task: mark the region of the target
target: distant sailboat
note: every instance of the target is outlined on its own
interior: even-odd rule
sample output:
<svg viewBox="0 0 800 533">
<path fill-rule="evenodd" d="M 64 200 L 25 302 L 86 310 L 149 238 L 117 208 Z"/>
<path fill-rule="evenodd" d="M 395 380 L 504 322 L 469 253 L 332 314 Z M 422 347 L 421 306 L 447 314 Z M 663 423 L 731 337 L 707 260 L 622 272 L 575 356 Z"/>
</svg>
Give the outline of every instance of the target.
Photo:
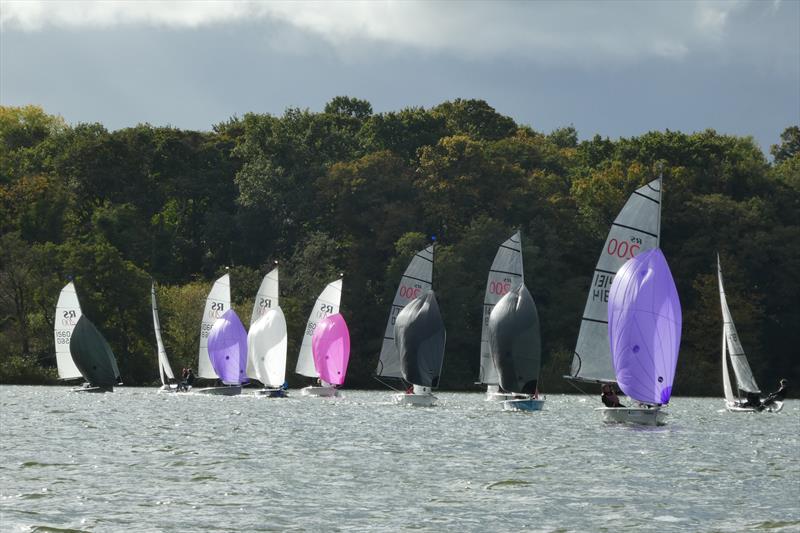
<svg viewBox="0 0 800 533">
<path fill-rule="evenodd" d="M 748 405 L 746 399 L 747 395 L 759 397 L 758 403 L 762 402 L 759 396 L 761 392 L 756 382 L 749 365 L 730 312 L 724 288 L 720 260 L 718 255 L 717 258 L 719 294 L 723 320 L 722 347 L 721 351 L 722 359 L 722 378 L 727 410 L 733 412 L 756 412 L 760 410 L 753 405 Z M 729 361 L 736 379 L 738 398 L 734 395 L 728 367 Z M 762 410 L 777 412 L 783 408 L 783 402 L 777 401 Z"/>
<path fill-rule="evenodd" d="M 313 335 L 318 323 L 328 316 L 339 312 L 342 288 L 342 278 L 328 284 L 317 299 L 310 314 L 303 337 L 297 362 L 295 372 L 308 377 L 316 378 L 320 377 L 314 365 L 312 346 Z M 311 386 L 301 389 L 301 395 L 320 396 L 328 396 L 333 394 L 335 390 L 332 384 L 320 380 L 320 386 Z"/>
<path fill-rule="evenodd" d="M 263 389 L 257 391 L 256 394 L 272 397 L 286 397 L 284 388 L 286 369 L 287 349 L 288 345 L 286 320 L 281 308 L 277 306 L 270 309 L 251 325 L 247 337 L 247 348 L 248 352 L 247 373 L 249 377 L 257 379 L 264 385 Z"/>
<path fill-rule="evenodd" d="M 434 252 L 434 246 L 432 245 L 414 255 L 400 280 L 388 317 L 383 339 L 382 346 L 376 371 L 376 377 L 400 380 L 402 376 L 400 358 L 395 341 L 395 322 L 398 315 L 407 304 L 422 294 L 431 289 L 432 283 Z"/>
<path fill-rule="evenodd" d="M 338 396 L 338 387 L 344 384 L 350 353 L 350 339 L 348 327 L 342 315 L 337 313 L 328 316 L 317 323 L 312 339 L 312 350 L 315 367 L 322 383 L 329 384 L 329 386 L 316 388 L 321 389 L 316 396 Z"/>
<path fill-rule="evenodd" d="M 175 380 L 174 374 L 171 368 L 162 338 L 156 297 L 155 284 L 151 283 L 151 301 L 154 329 L 157 345 L 157 353 L 159 368 L 159 373 L 162 384 L 159 392 L 173 392 L 177 391 L 177 385 L 170 382 Z"/>
<path fill-rule="evenodd" d="M 77 392 L 113 392 L 113 386 L 120 381 L 120 374 L 114 354 L 104 337 L 89 319 L 85 316 L 81 316 L 72 333 L 70 341 L 70 350 L 74 364 L 86 381 L 83 387 L 72 389 Z"/>
<path fill-rule="evenodd" d="M 608 339 L 608 301 L 609 289 L 618 270 L 630 257 L 659 246 L 662 189 L 660 177 L 633 192 L 612 224 L 603 249 L 596 265 L 583 314 L 570 372 L 567 379 L 583 382 L 604 383 L 615 383 L 615 377 Z"/>
<path fill-rule="evenodd" d="M 246 371 L 247 359 L 247 333 L 238 316 L 233 309 L 228 309 L 221 317 L 216 320 L 208 336 L 208 350 L 214 371 L 224 386 L 198 390 L 197 393 L 216 394 L 229 396 L 241 394 L 241 385 L 247 381 Z"/>
<path fill-rule="evenodd" d="M 70 282 L 63 287 L 60 293 L 55 312 L 54 327 L 55 348 L 58 376 L 59 380 L 73 380 L 84 377 L 74 362 L 70 350 L 70 342 L 72 334 L 82 314 L 80 305 L 74 284 Z"/>
<path fill-rule="evenodd" d="M 513 397 L 503 402 L 503 410 L 538 411 L 542 409 L 545 400 L 538 398 L 538 384 L 541 362 L 541 339 L 538 313 L 533 299 L 524 284 L 519 284 L 504 295 L 494 307 L 490 315 L 488 330 L 490 350 L 498 376 L 499 383 L 503 390 L 512 393 Z"/>
<path fill-rule="evenodd" d="M 198 358 L 198 378 L 217 380 L 221 378 L 216 372 L 211 360 L 208 346 L 209 336 L 216 321 L 220 318 L 231 308 L 230 287 L 230 275 L 226 274 L 216 280 L 207 297 L 201 322 L 201 327 Z M 193 392 L 204 394 L 218 394 L 227 395 L 240 393 L 241 387 L 236 387 L 238 391 L 228 386 L 224 387 L 209 387 L 198 389 L 194 387 Z"/>
<path fill-rule="evenodd" d="M 397 316 L 394 326 L 394 336 L 400 360 L 401 377 L 407 382 L 412 384 L 414 390 L 394 395 L 394 402 L 401 405 L 422 406 L 430 407 L 434 405 L 436 398 L 430 391 L 438 386 L 443 362 L 446 338 L 446 332 L 434 291 L 428 290 L 408 303 Z"/>
<path fill-rule="evenodd" d="M 660 408 L 667 404 L 671 396 L 681 337 L 682 317 L 680 302 L 675 285 L 667 263 L 660 249 L 656 248 L 639 254 L 625 263 L 615 277 L 610 290 L 608 308 L 608 336 L 616 378 L 620 388 L 628 397 L 639 402 L 639 407 L 610 407 L 598 408 L 606 422 L 624 422 L 647 425 L 662 425 L 667 414 Z"/>
<path fill-rule="evenodd" d="M 487 385 L 486 400 L 506 400 L 515 395 L 499 390 L 499 377 L 490 350 L 488 325 L 493 308 L 505 294 L 524 283 L 522 250 L 521 245 L 521 234 L 518 230 L 513 236 L 500 245 L 490 269 L 484 298 L 480 361 L 480 371 L 479 382 Z"/>
</svg>

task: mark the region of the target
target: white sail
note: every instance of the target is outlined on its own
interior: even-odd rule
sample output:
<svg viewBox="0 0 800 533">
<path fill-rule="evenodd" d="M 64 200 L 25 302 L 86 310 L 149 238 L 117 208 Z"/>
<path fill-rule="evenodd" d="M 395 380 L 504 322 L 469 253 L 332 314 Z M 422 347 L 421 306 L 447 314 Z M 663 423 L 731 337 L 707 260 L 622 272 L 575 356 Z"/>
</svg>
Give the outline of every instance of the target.
<svg viewBox="0 0 800 533">
<path fill-rule="evenodd" d="M 230 298 L 230 278 L 228 273 L 216 280 L 206 300 L 201 325 L 198 362 L 198 378 L 217 379 L 218 377 L 212 366 L 208 351 L 208 337 L 214 323 L 219 318 L 231 307 Z"/>
<path fill-rule="evenodd" d="M 54 324 L 55 349 L 58 374 L 59 379 L 64 380 L 82 378 L 81 374 L 74 362 L 70 350 L 70 341 L 72 333 L 82 313 L 74 284 L 70 282 L 62 289 L 57 303 Z"/>
<path fill-rule="evenodd" d="M 259 318 L 267 313 L 271 309 L 279 307 L 279 274 L 277 267 L 265 275 L 257 292 L 252 312 L 250 324 L 254 324 Z"/>
<path fill-rule="evenodd" d="M 411 301 L 428 290 L 432 289 L 432 283 L 434 252 L 434 246 L 432 245 L 415 254 L 401 278 L 400 282 L 391 307 L 384 334 L 382 347 L 376 372 L 378 376 L 386 377 L 401 378 L 400 358 L 395 342 L 394 326 L 397 315 Z"/>
<path fill-rule="evenodd" d="M 157 345 L 160 378 L 164 386 L 171 380 L 175 380 L 174 375 L 169 362 L 162 338 L 156 296 L 155 287 L 154 282 L 151 286 L 151 300 L 154 328 Z"/>
<path fill-rule="evenodd" d="M 327 285 L 316 301 L 308 320 L 306 329 L 304 333 L 295 371 L 296 373 L 310 377 L 319 377 L 314 364 L 312 350 L 312 337 L 317 324 L 321 320 L 330 315 L 338 313 L 340 305 L 342 286 L 342 280 L 340 279 Z"/>
<path fill-rule="evenodd" d="M 737 381 L 737 388 L 741 391 L 752 393 L 759 393 L 760 391 L 756 383 L 746 357 L 745 353 L 738 336 L 728 305 L 724 289 L 721 268 L 718 256 L 718 280 L 723 321 L 723 332 L 727 346 L 728 355 Z M 727 366 L 723 368 L 727 371 Z"/>
<path fill-rule="evenodd" d="M 488 326 L 489 318 L 494 307 L 505 294 L 523 284 L 523 262 L 521 246 L 521 235 L 519 230 L 499 247 L 489 272 L 484 299 L 480 354 L 480 372 L 479 381 L 484 384 L 495 385 L 499 384 L 499 376 L 492 359 L 489 344 Z"/>
<path fill-rule="evenodd" d="M 285 381 L 287 350 L 287 328 L 284 315 L 280 307 L 276 307 L 269 310 L 252 325 L 248 333 L 248 370 L 252 365 L 253 375 L 248 371 L 248 376 L 260 380 L 266 387 L 275 388 L 280 387 Z"/>
<path fill-rule="evenodd" d="M 727 337 L 724 325 L 723 327 L 722 344 L 721 355 L 722 353 L 722 378 L 725 398 L 728 403 L 733 404 L 737 401 L 733 393 L 728 370 L 727 349 Z"/>
<path fill-rule="evenodd" d="M 585 381 L 612 382 L 616 379 L 612 364 L 608 335 L 608 295 L 611 284 L 618 270 L 627 260 L 641 252 L 657 247 L 659 242 L 660 226 L 661 178 L 658 178 L 633 192 L 613 223 L 595 268 L 583 315 L 569 378 Z"/>
<path fill-rule="evenodd" d="M 259 318 L 265 315 L 271 309 L 279 308 L 279 282 L 278 269 L 277 267 L 265 275 L 263 279 L 256 295 L 250 322 L 251 327 L 257 322 Z M 257 375 L 257 372 L 250 358 L 248 357 L 246 374 L 251 378 L 260 379 Z"/>
</svg>

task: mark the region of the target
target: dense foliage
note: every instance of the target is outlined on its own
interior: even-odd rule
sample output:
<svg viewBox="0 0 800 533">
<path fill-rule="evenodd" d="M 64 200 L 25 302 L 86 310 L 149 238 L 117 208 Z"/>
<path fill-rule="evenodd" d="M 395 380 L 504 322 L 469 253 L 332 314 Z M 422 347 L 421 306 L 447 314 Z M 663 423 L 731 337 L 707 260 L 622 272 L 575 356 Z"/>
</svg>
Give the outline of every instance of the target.
<svg viewBox="0 0 800 533">
<path fill-rule="evenodd" d="M 542 388 L 545 392 L 570 390 L 560 376 L 567 373 L 593 268 L 613 218 L 632 190 L 653 178 L 658 164 L 664 165 L 663 245 L 680 293 L 685 318 L 676 394 L 721 395 L 720 362 L 721 317 L 715 275 L 715 253 L 721 254 L 730 306 L 756 377 L 766 390 L 781 375 L 800 382 L 800 282 L 800 128 L 786 128 L 770 163 L 751 138 L 725 136 L 710 130 L 693 134 L 665 131 L 614 141 L 599 136 L 581 143 L 571 126 L 545 135 L 499 114 L 482 100 L 457 100 L 434 107 L 375 114 L 367 101 L 337 96 L 319 113 L 290 108 L 283 116 L 248 114 L 201 132 L 145 125 L 111 132 L 99 124 L 68 125 L 37 107 L 0 107 L 0 378 L 4 382 L 40 382 L 54 379 L 53 324 L 58 290 L 73 277 L 85 312 L 104 333 L 115 352 L 126 384 L 153 384 L 158 374 L 149 303 L 150 278 L 157 280 L 165 342 L 175 367 L 195 366 L 201 306 L 212 280 L 230 266 L 233 300 L 246 321 L 260 279 L 277 260 L 281 266 L 281 302 L 289 325 L 291 370 L 312 302 L 325 284 L 344 272 L 342 310 L 350 327 L 353 348 L 348 386 L 371 387 L 389 304 L 408 258 L 436 235 L 438 239 L 434 284 L 449 333 L 442 386 L 469 389 L 477 376 L 482 302 L 487 272 L 499 243 L 520 227 L 523 233 L 525 278 L 542 318 L 545 364 Z M 305 382 L 292 374 L 292 385 Z"/>
</svg>

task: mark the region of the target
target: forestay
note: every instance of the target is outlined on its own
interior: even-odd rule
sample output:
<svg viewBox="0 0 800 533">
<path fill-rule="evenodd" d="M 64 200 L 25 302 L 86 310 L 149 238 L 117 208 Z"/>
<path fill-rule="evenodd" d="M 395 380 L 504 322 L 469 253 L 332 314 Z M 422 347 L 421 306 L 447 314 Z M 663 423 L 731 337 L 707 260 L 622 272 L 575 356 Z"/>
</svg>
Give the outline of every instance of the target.
<svg viewBox="0 0 800 533">
<path fill-rule="evenodd" d="M 637 254 L 658 246 L 660 231 L 661 178 L 658 178 L 633 192 L 613 223 L 600 256 L 596 265 L 583 314 L 569 378 L 585 381 L 613 382 L 615 377 L 611 362 L 608 338 L 608 299 L 609 289 L 618 270 L 626 261 Z"/>
<path fill-rule="evenodd" d="M 518 231 L 500 246 L 490 269 L 486 287 L 483 308 L 483 316 L 481 340 L 480 369 L 479 382 L 493 386 L 498 384 L 498 372 L 493 361 L 489 344 L 488 327 L 490 316 L 495 305 L 510 291 L 524 284 L 523 269 L 523 262 L 521 246 L 521 235 Z"/>
<path fill-rule="evenodd" d="M 727 372 L 726 349 L 736 378 L 738 390 L 747 393 L 760 393 L 749 365 L 730 312 L 725 294 L 719 256 L 717 256 L 719 293 L 723 320 L 723 378 L 726 388 L 726 399 L 733 400 L 732 389 L 730 399 L 727 393 L 731 386 Z"/>
<path fill-rule="evenodd" d="M 676 287 L 667 263 L 660 249 L 656 247 L 629 260 L 619 270 L 611 287 L 608 306 L 608 335 L 617 381 L 623 392 L 633 399 L 643 403 L 655 405 L 668 403 L 671 395 L 681 338 L 682 314 Z"/>
<path fill-rule="evenodd" d="M 159 364 L 159 372 L 162 384 L 166 385 L 169 381 L 174 379 L 174 375 L 170 365 L 162 338 L 158 312 L 157 301 L 154 282 L 151 286 L 151 302 L 155 335 L 157 344 L 157 352 Z"/>
<path fill-rule="evenodd" d="M 339 312 L 342 288 L 342 280 L 340 279 L 327 285 L 316 301 L 309 317 L 303 338 L 295 370 L 296 373 L 310 377 L 319 377 L 314 365 L 312 349 L 312 338 L 318 322 L 330 315 L 335 314 Z"/>
<path fill-rule="evenodd" d="M 247 339 L 248 358 L 247 373 L 249 377 L 257 379 L 266 386 L 272 388 L 280 387 L 285 381 L 286 362 L 288 342 L 286 320 L 281 308 L 277 307 L 268 310 L 266 314 L 260 317 L 250 328 Z"/>
<path fill-rule="evenodd" d="M 206 300 L 201 325 L 198 362 L 198 376 L 202 378 L 213 379 L 219 378 L 213 367 L 209 356 L 208 345 L 208 338 L 215 321 L 225 313 L 231 307 L 230 302 L 230 278 L 229 273 L 216 280 Z"/>
<path fill-rule="evenodd" d="M 434 258 L 434 246 L 432 245 L 415 254 L 410 262 L 401 279 L 391 307 L 384 334 L 382 346 L 376 371 L 377 376 L 397 378 L 402 377 L 399 356 L 395 342 L 394 328 L 396 319 L 401 310 L 411 301 L 432 287 L 433 264 Z"/>
<path fill-rule="evenodd" d="M 488 332 L 490 349 L 494 364 L 498 371 L 500 385 L 505 391 L 532 395 L 537 392 L 541 360 L 541 339 L 538 313 L 533 299 L 526 287 L 522 284 L 507 292 L 494 307 L 489 320 Z"/>
<path fill-rule="evenodd" d="M 412 384 L 427 387 L 437 387 L 441 373 L 446 339 L 446 332 L 434 291 L 429 290 L 407 304 L 398 315 L 394 327 L 395 339 L 400 359 L 402 378 Z"/>
<path fill-rule="evenodd" d="M 57 304 L 54 323 L 54 329 L 56 360 L 59 379 L 64 380 L 76 379 L 83 376 L 73 360 L 70 350 L 70 340 L 74 329 L 82 315 L 82 312 L 74 284 L 71 282 L 62 288 Z"/>
<path fill-rule="evenodd" d="M 112 386 L 118 382 L 120 375 L 115 357 L 109 345 L 103 336 L 90 320 L 86 316 L 82 316 L 75 327 L 70 342 L 70 349 L 75 364 L 84 378 L 93 386 L 107 387 Z"/>
</svg>

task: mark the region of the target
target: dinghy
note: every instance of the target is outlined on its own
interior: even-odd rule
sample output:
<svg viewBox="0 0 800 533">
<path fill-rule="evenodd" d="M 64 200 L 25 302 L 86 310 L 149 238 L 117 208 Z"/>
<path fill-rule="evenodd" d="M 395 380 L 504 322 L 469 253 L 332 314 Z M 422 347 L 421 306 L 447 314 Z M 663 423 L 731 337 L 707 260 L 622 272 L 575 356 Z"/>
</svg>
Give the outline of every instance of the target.
<svg viewBox="0 0 800 533">
<path fill-rule="evenodd" d="M 327 387 L 317 387 L 318 391 L 317 396 L 333 397 L 338 395 L 338 387 L 344 383 L 349 360 L 350 346 L 350 339 L 348 327 L 342 315 L 338 313 L 327 317 L 317 323 L 312 339 L 312 350 L 315 367 L 321 381 Z"/>
<path fill-rule="evenodd" d="M 56 308 L 54 322 L 54 329 L 55 347 L 58 378 L 65 381 L 78 379 L 83 377 L 80 371 L 74 363 L 70 349 L 71 336 L 82 314 L 80 305 L 74 284 L 70 281 L 60 292 Z"/>
<path fill-rule="evenodd" d="M 746 395 L 760 395 L 760 390 L 753 375 L 733 321 L 728 305 L 723 283 L 719 254 L 717 258 L 719 292 L 723 321 L 722 344 L 722 377 L 726 408 L 730 412 L 757 412 L 761 410 L 746 403 Z M 784 402 L 776 401 L 774 403 L 761 409 L 770 412 L 777 412 L 781 410 Z M 736 379 L 738 397 L 734 395 L 728 367 L 729 361 Z"/>
<path fill-rule="evenodd" d="M 120 374 L 114 354 L 104 337 L 89 319 L 85 316 L 80 316 L 70 338 L 70 350 L 73 361 L 86 382 L 82 387 L 71 389 L 76 392 L 113 392 L 113 388 L 120 380 Z"/>
<path fill-rule="evenodd" d="M 615 378 L 608 338 L 608 302 L 609 288 L 618 270 L 630 257 L 659 246 L 661 208 L 661 178 L 659 177 L 632 193 L 612 224 L 594 271 L 583 314 L 570 372 L 565 378 L 574 382 L 615 384 Z"/>
<path fill-rule="evenodd" d="M 263 384 L 264 388 L 256 391 L 256 395 L 263 395 L 274 398 L 286 396 L 284 387 L 285 381 L 287 350 L 288 345 L 286 320 L 280 307 L 269 308 L 265 314 L 261 315 L 251 327 L 247 335 L 247 349 L 248 353 L 247 372 L 249 377 L 257 379 Z"/>
<path fill-rule="evenodd" d="M 637 407 L 606 407 L 598 409 L 606 422 L 621 422 L 646 425 L 664 425 L 666 415 L 661 406 L 668 404 L 671 395 L 681 337 L 682 317 L 680 303 L 674 281 L 665 258 L 659 247 L 637 255 L 625 263 L 616 275 L 610 290 L 608 308 L 608 335 L 617 384 L 629 398 L 638 402 Z"/>
<path fill-rule="evenodd" d="M 231 396 L 241 394 L 242 384 L 247 381 L 246 373 L 247 359 L 247 333 L 238 316 L 233 309 L 228 309 L 221 317 L 216 320 L 208 336 L 208 351 L 213 369 L 223 386 L 200 389 L 195 392 L 202 394 L 209 394 Z"/>
<path fill-rule="evenodd" d="M 383 383 L 390 386 L 385 380 L 390 380 L 400 383 L 402 378 L 400 358 L 395 341 L 395 324 L 397 316 L 406 305 L 432 287 L 433 264 L 434 258 L 434 246 L 432 245 L 414 255 L 401 278 L 390 309 L 376 371 L 376 378 Z"/>
<path fill-rule="evenodd" d="M 437 399 L 431 392 L 433 388 L 438 387 L 443 361 L 446 337 L 445 329 L 434 292 L 429 289 L 408 303 L 397 316 L 394 326 L 394 336 L 400 360 L 401 377 L 407 382 L 412 384 L 412 388 L 405 393 L 397 394 L 393 398 L 395 403 L 403 405 L 432 407 Z"/>
<path fill-rule="evenodd" d="M 209 337 L 215 323 L 220 318 L 231 308 L 230 287 L 230 275 L 226 274 L 216 280 L 206 299 L 201 325 L 198 360 L 198 378 L 219 381 L 220 377 L 216 372 L 210 356 L 208 345 Z M 213 386 L 215 387 L 195 388 L 192 392 L 203 394 L 235 395 L 241 393 L 241 386 Z"/>
<path fill-rule="evenodd" d="M 162 385 L 158 392 L 177 392 L 177 384 L 173 383 L 175 379 L 174 374 L 171 368 L 162 338 L 154 282 L 151 285 L 151 303 L 155 336 L 157 345 L 157 355 L 159 367 L 159 373 Z"/>
<path fill-rule="evenodd" d="M 480 368 L 479 383 L 487 385 L 486 401 L 509 399 L 515 397 L 513 393 L 504 392 L 500 390 L 498 373 L 490 350 L 488 327 L 491 313 L 495 305 L 510 291 L 524 283 L 521 241 L 521 234 L 518 230 L 513 236 L 500 245 L 489 271 L 485 293 L 483 308 L 483 317 L 481 339 Z"/>
<path fill-rule="evenodd" d="M 342 285 L 342 278 L 328 284 L 316 301 L 308 320 L 297 361 L 295 372 L 308 377 L 319 378 L 319 384 L 315 386 L 309 386 L 301 389 L 301 396 L 335 396 L 335 387 L 321 379 L 316 369 L 313 358 L 312 343 L 314 332 L 319 322 L 330 315 L 338 313 L 341 299 Z"/>
<path fill-rule="evenodd" d="M 519 284 L 504 295 L 494 307 L 489 317 L 488 334 L 491 355 L 498 374 L 498 380 L 502 389 L 513 394 L 512 398 L 503 401 L 503 409 L 513 411 L 539 411 L 543 408 L 544 400 L 538 397 L 538 384 L 541 360 L 541 340 L 538 313 L 533 299 L 524 284 Z"/>
</svg>

